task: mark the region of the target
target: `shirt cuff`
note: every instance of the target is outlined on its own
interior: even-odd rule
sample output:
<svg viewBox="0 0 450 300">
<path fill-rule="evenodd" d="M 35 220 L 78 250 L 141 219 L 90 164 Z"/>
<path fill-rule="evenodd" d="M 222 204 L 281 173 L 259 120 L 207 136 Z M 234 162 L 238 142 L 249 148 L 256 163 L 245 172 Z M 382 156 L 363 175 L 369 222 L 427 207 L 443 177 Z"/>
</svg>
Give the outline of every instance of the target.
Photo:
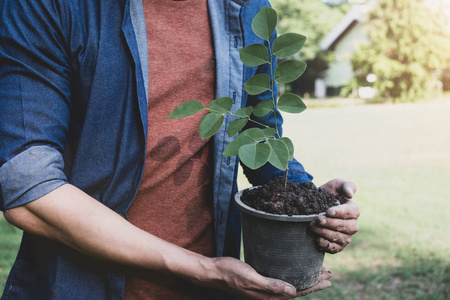
<svg viewBox="0 0 450 300">
<path fill-rule="evenodd" d="M 67 183 L 67 179 L 63 171 L 64 167 L 64 161 L 61 153 L 57 150 L 48 146 L 34 146 L 17 155 L 0 167 L 0 210 L 6 210 L 21 206 L 33 201 L 47 194 L 57 188 Z"/>
<path fill-rule="evenodd" d="M 313 176 L 307 172 L 305 170 L 302 164 L 301 164 L 295 159 L 293 159 L 293 160 L 289 162 L 288 181 L 296 183 L 306 182 L 310 182 L 313 180 Z M 284 175 L 284 170 L 283 173 Z"/>
</svg>

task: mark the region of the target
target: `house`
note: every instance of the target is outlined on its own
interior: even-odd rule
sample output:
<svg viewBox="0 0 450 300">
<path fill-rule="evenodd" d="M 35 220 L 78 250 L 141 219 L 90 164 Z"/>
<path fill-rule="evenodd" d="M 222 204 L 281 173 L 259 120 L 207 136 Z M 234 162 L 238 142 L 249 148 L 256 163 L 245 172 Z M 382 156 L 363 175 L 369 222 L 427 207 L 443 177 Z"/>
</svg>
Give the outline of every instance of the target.
<svg viewBox="0 0 450 300">
<path fill-rule="evenodd" d="M 325 36 L 320 45 L 321 51 L 332 51 L 334 54 L 334 59 L 329 65 L 329 67 L 321 77 L 315 80 L 315 98 L 321 98 L 328 96 L 335 96 L 339 95 L 340 89 L 350 80 L 354 77 L 351 62 L 351 57 L 359 45 L 363 43 L 369 43 L 369 39 L 367 31 L 368 13 L 370 6 L 366 4 L 364 5 L 353 5 L 350 9 L 333 29 Z"/>
</svg>

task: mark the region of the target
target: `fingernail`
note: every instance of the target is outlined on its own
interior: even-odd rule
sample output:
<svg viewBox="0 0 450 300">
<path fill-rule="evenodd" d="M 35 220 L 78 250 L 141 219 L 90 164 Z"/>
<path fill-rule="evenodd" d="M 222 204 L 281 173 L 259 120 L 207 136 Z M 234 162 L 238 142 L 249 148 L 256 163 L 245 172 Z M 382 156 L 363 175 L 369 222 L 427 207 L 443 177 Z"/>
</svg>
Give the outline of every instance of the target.
<svg viewBox="0 0 450 300">
<path fill-rule="evenodd" d="M 328 214 L 331 216 L 335 216 L 336 215 L 336 211 L 331 209 L 328 211 Z"/>
<path fill-rule="evenodd" d="M 320 218 L 318 218 L 318 220 L 321 225 L 325 225 L 326 223 L 326 219 L 322 217 Z"/>
<path fill-rule="evenodd" d="M 292 286 L 290 286 L 286 285 L 284 291 L 285 294 L 291 296 L 295 296 L 296 294 L 296 289 Z"/>
</svg>

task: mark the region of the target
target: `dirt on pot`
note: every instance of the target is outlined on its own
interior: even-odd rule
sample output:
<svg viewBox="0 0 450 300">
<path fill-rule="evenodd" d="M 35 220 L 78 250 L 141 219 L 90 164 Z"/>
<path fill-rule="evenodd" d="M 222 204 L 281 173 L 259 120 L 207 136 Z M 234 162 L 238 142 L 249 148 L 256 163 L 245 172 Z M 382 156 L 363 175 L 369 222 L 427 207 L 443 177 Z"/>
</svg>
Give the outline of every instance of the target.
<svg viewBox="0 0 450 300">
<path fill-rule="evenodd" d="M 242 202 L 255 209 L 274 214 L 285 215 L 307 215 L 325 212 L 328 208 L 336 205 L 338 199 L 333 195 L 327 191 L 321 188 L 316 188 L 312 182 L 296 183 L 288 182 L 284 188 L 284 177 L 279 177 L 258 188 L 245 190 L 242 196 Z"/>
</svg>

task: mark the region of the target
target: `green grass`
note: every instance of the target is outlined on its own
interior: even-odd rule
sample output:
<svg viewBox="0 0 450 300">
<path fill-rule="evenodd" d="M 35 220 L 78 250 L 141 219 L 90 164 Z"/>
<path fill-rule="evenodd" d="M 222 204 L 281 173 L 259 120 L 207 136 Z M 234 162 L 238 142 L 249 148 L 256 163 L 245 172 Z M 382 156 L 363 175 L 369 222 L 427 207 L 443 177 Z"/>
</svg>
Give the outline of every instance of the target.
<svg viewBox="0 0 450 300">
<path fill-rule="evenodd" d="M 6 279 L 9 272 L 16 256 L 21 238 L 21 231 L 18 229 L 7 223 L 0 212 L 0 296 L 3 292 L 3 290 Z"/>
<path fill-rule="evenodd" d="M 315 177 L 315 183 L 319 185 L 332 178 L 341 177 L 355 182 L 359 188 L 355 198 L 362 212 L 359 222 L 360 230 L 346 250 L 339 254 L 326 256 L 325 264 L 333 273 L 333 288 L 308 296 L 307 299 L 450 299 L 450 240 L 447 235 L 450 230 L 450 199 L 449 195 L 450 169 L 450 99 L 427 103 L 388 105 L 341 105 L 333 107 L 309 109 L 299 115 L 285 115 L 285 135 L 291 137 L 296 147 L 296 156 Z M 0 290 L 16 255 L 21 233 L 0 218 Z M 240 188 L 246 187 L 245 179 L 240 176 Z"/>
</svg>

